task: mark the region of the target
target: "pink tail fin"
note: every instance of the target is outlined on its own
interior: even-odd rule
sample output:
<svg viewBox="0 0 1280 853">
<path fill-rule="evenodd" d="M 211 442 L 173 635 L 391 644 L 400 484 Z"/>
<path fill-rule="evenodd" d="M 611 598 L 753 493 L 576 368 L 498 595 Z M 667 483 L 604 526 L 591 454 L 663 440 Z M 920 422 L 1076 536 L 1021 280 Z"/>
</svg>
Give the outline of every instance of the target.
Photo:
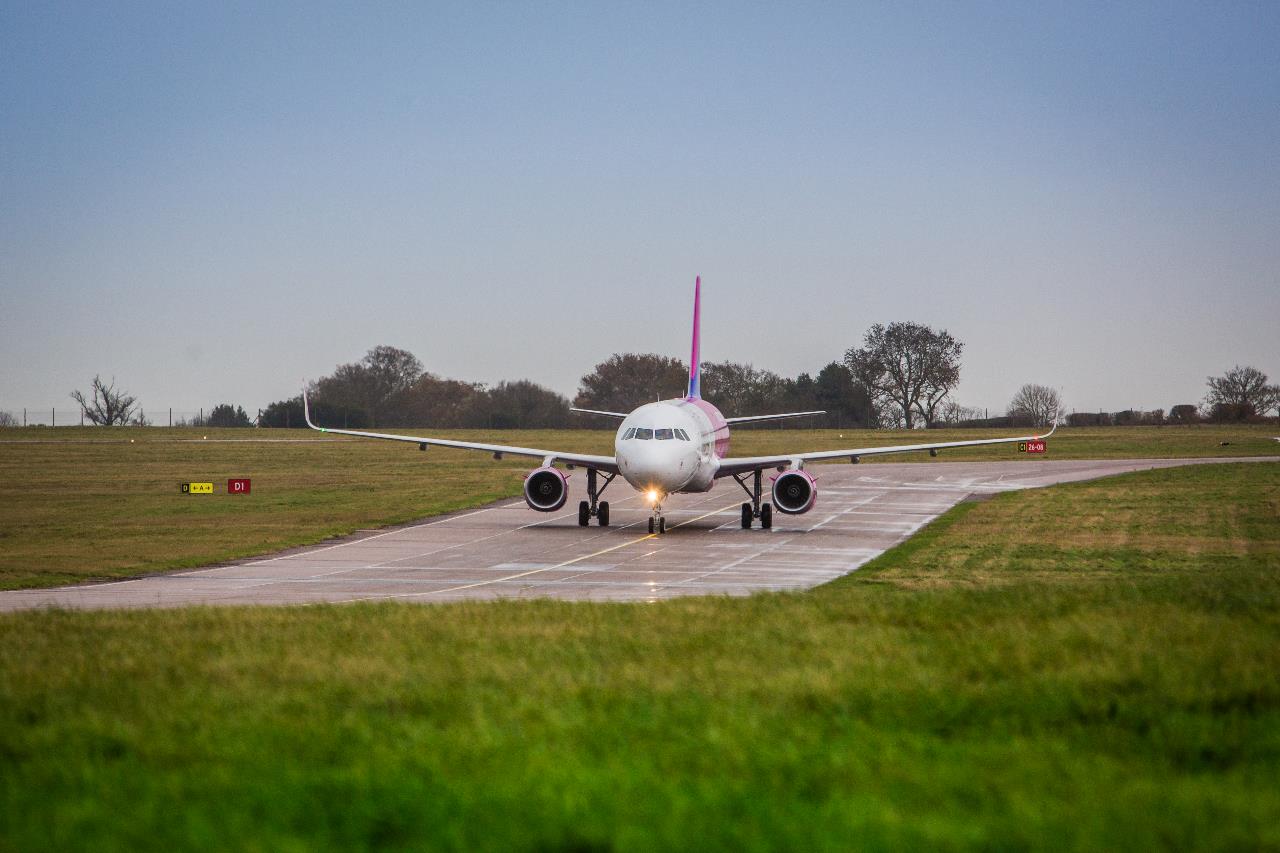
<svg viewBox="0 0 1280 853">
<path fill-rule="evenodd" d="M 695 284 L 695 292 L 690 370 L 687 397 L 691 399 L 700 399 L 700 372 L 699 368 L 700 358 L 700 276 L 697 276 Z"/>
</svg>

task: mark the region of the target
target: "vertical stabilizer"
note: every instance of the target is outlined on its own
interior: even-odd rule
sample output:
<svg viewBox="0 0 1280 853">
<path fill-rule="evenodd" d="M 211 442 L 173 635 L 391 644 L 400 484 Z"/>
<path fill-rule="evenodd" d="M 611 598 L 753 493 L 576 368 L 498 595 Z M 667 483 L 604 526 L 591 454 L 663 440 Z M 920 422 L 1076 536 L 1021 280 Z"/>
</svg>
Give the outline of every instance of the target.
<svg viewBox="0 0 1280 853">
<path fill-rule="evenodd" d="M 693 399 L 700 398 L 700 276 L 697 276 L 695 284 L 695 293 L 689 380 L 687 397 Z"/>
</svg>

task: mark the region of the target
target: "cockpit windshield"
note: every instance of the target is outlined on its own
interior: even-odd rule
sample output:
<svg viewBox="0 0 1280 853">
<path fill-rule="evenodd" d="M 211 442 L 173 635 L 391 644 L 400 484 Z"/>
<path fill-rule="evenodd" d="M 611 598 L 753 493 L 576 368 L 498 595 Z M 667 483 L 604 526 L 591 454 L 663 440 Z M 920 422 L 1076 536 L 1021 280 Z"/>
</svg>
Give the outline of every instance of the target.
<svg viewBox="0 0 1280 853">
<path fill-rule="evenodd" d="M 649 440 L 653 438 L 653 430 L 649 428 L 637 428 L 635 432 L 635 438 L 641 440 Z"/>
<path fill-rule="evenodd" d="M 655 438 L 659 440 L 670 440 L 674 438 L 673 430 L 669 428 L 662 428 L 655 430 Z"/>
</svg>

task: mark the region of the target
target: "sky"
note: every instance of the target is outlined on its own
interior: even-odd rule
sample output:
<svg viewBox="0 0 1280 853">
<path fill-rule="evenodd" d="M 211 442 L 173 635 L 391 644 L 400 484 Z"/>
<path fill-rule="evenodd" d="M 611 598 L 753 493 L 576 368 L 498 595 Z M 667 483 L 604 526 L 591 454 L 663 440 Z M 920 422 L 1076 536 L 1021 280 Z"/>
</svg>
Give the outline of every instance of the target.
<svg viewBox="0 0 1280 853">
<path fill-rule="evenodd" d="M 910 320 L 946 329 L 965 344 L 959 402 L 999 412 L 1023 382 L 1058 387 L 1069 411 L 1163 408 L 1204 398 L 1206 377 L 1243 363 L 1280 376 L 1280 3 L 677 3 L 67 4 L 0 1 L 0 410 L 74 408 L 67 394 L 111 375 L 151 412 L 233 402 L 253 411 L 385 343 L 413 351 L 433 374 L 483 383 L 528 378 L 572 397 L 582 375 L 617 351 L 687 356 L 694 275 L 703 276 L 703 359 L 749 362 L 787 376 L 816 371 L 860 343 L 870 324 Z"/>
</svg>

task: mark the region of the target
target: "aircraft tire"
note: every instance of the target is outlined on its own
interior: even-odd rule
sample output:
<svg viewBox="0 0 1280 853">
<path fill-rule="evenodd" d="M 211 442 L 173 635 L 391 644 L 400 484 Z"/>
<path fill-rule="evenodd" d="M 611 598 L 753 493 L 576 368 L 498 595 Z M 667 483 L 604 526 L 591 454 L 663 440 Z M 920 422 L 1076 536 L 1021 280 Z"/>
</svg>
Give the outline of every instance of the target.
<svg viewBox="0 0 1280 853">
<path fill-rule="evenodd" d="M 655 531 L 655 522 L 653 517 L 651 516 L 648 521 L 648 530 L 649 534 L 653 534 Z"/>
<path fill-rule="evenodd" d="M 741 525 L 743 529 L 750 529 L 752 524 L 752 517 L 753 517 L 751 504 L 744 502 L 741 506 Z"/>
<path fill-rule="evenodd" d="M 610 520 L 610 506 L 607 501 L 603 501 L 598 504 L 597 520 L 600 526 L 605 527 L 609 526 Z"/>
<path fill-rule="evenodd" d="M 589 523 L 589 505 L 587 501 L 580 501 L 578 509 L 578 522 L 579 526 L 587 526 Z"/>
<path fill-rule="evenodd" d="M 769 503 L 763 503 L 761 509 L 760 524 L 762 529 L 771 529 L 772 525 L 773 506 Z"/>
<path fill-rule="evenodd" d="M 665 517 L 660 516 L 658 520 L 658 532 L 663 535 L 666 531 Z"/>
</svg>

